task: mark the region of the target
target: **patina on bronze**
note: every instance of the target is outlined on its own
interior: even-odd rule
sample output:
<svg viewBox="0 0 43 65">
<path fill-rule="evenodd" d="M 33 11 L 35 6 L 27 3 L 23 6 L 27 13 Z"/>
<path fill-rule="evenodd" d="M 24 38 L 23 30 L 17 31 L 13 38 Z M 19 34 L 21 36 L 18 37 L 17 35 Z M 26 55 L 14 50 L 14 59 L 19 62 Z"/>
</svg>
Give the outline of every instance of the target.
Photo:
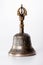
<svg viewBox="0 0 43 65">
<path fill-rule="evenodd" d="M 10 49 L 9 54 L 16 56 L 32 56 L 36 54 L 34 49 L 33 48 L 31 44 L 31 40 L 29 35 L 25 33 L 24 32 L 24 25 L 23 21 L 25 17 L 27 14 L 27 12 L 25 8 L 21 5 L 22 6 L 18 9 L 17 14 L 19 16 L 20 24 L 20 32 L 15 35 L 14 34 L 13 40 L 13 44 L 11 50 Z"/>
</svg>

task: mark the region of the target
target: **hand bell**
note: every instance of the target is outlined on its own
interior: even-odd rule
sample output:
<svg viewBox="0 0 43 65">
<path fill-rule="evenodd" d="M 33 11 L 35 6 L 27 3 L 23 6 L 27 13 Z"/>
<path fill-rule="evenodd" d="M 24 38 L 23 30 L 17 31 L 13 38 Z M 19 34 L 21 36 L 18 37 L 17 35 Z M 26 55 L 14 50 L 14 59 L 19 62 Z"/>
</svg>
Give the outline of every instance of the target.
<svg viewBox="0 0 43 65">
<path fill-rule="evenodd" d="M 31 40 L 29 35 L 26 33 L 24 33 L 24 22 L 23 22 L 26 15 L 27 15 L 27 11 L 26 10 L 23 6 L 22 4 L 21 7 L 18 9 L 17 14 L 19 16 L 20 24 L 20 32 L 14 35 L 13 38 L 13 43 L 12 47 L 9 52 L 10 55 L 17 56 L 32 56 L 36 54 L 35 50 L 34 49 L 31 44 Z"/>
</svg>

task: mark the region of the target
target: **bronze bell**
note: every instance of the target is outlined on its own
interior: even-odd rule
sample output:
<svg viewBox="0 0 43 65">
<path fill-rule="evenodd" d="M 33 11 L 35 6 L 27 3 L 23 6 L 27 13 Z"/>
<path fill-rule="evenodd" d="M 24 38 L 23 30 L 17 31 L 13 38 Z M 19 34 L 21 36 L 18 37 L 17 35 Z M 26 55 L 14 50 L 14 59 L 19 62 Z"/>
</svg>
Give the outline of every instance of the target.
<svg viewBox="0 0 43 65">
<path fill-rule="evenodd" d="M 9 52 L 10 55 L 19 56 L 32 56 L 36 54 L 34 49 L 33 48 L 31 44 L 31 40 L 29 35 L 25 33 L 24 32 L 24 25 L 23 21 L 25 17 L 27 14 L 27 12 L 25 8 L 21 5 L 22 6 L 18 9 L 17 14 L 18 16 L 19 14 L 20 24 L 20 33 L 16 33 L 18 34 L 14 35 L 13 40 L 13 44 L 11 50 Z"/>
</svg>

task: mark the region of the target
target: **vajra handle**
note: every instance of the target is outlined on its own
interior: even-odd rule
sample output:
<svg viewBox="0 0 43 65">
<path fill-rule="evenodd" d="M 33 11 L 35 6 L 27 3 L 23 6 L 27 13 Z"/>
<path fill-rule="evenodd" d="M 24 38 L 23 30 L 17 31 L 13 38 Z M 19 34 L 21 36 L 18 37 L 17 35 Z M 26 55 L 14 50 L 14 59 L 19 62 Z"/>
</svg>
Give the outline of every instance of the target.
<svg viewBox="0 0 43 65">
<path fill-rule="evenodd" d="M 18 16 L 19 14 L 20 26 L 20 33 L 24 33 L 24 21 L 23 23 L 24 18 L 27 14 L 27 12 L 25 8 L 21 5 L 22 6 L 18 9 L 17 14 Z"/>
</svg>

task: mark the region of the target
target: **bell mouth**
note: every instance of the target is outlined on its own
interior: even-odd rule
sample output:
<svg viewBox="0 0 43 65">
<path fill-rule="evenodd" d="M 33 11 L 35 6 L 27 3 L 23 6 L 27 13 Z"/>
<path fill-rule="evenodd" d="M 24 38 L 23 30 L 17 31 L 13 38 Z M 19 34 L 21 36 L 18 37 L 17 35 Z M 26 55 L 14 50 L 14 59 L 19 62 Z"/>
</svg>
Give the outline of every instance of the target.
<svg viewBox="0 0 43 65">
<path fill-rule="evenodd" d="M 9 52 L 10 55 L 15 56 L 22 56 L 20 57 L 25 56 L 31 56 L 36 55 L 36 53 L 34 49 L 31 44 L 30 36 L 28 34 L 24 33 L 23 34 L 19 33 L 19 34 L 14 35 L 13 39 L 13 43 L 12 47 Z"/>
<path fill-rule="evenodd" d="M 23 51 L 25 50 L 18 50 L 18 52 L 15 48 L 14 51 L 12 48 L 9 53 L 11 56 L 15 56 L 20 57 L 32 56 L 36 55 L 36 53 L 34 49 L 32 48 L 31 48 L 27 51 L 28 50 Z"/>
</svg>

